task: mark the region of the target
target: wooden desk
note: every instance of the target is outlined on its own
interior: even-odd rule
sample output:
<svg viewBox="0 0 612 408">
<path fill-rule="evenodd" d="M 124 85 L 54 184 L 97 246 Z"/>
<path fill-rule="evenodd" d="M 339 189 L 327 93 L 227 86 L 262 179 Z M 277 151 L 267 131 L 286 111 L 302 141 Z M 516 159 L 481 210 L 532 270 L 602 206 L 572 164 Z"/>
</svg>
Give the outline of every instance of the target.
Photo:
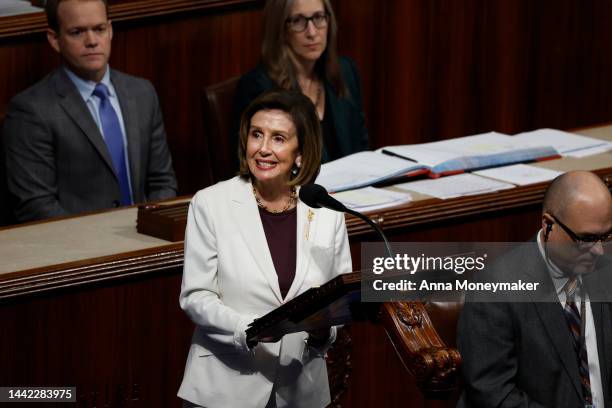
<svg viewBox="0 0 612 408">
<path fill-rule="evenodd" d="M 77 385 L 78 407 L 179 407 L 180 403 L 175 395 L 181 380 L 193 326 L 178 307 L 183 251 L 181 243 L 175 244 L 135 233 L 136 209 L 130 208 L 0 230 L 0 319 L 2 326 L 0 337 L 0 386 Z M 442 201 L 424 197 L 401 208 L 374 214 L 394 241 L 521 241 L 533 235 L 539 223 L 540 204 L 545 185 L 541 184 L 489 194 Z M 399 363 L 381 327 L 362 324 L 350 327 L 352 342 L 352 371 L 350 387 L 344 398 L 344 405 L 352 407 L 386 406 L 391 407 L 422 406 L 422 396 L 417 393 L 406 394 L 406 390 L 413 389 L 414 380 Z M 563 169 L 597 169 L 599 176 L 612 178 L 612 152 L 583 159 L 565 159 L 538 164 L 544 167 Z M 373 238 L 361 222 L 350 217 L 347 221 L 354 260 L 358 263 L 360 243 Z M 612 140 L 612 125 L 582 132 Z"/>
</svg>

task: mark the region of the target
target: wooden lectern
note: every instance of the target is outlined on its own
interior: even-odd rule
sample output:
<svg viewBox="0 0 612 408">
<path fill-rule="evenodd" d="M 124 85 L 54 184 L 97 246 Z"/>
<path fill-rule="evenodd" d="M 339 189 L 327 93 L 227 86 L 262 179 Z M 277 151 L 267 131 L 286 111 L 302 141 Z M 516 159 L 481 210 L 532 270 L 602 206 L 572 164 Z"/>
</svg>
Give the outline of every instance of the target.
<svg viewBox="0 0 612 408">
<path fill-rule="evenodd" d="M 456 389 L 461 358 L 457 350 L 446 346 L 435 330 L 422 302 L 390 302 L 382 304 L 370 303 L 361 303 L 361 272 L 355 272 L 336 277 L 320 287 L 310 289 L 292 300 L 253 322 L 247 331 L 247 341 L 254 343 L 260 341 L 276 341 L 286 334 L 301 331 L 306 331 L 353 322 L 369 320 L 382 324 L 400 359 L 408 371 L 416 377 L 418 386 L 426 397 L 432 399 L 444 399 Z"/>
</svg>

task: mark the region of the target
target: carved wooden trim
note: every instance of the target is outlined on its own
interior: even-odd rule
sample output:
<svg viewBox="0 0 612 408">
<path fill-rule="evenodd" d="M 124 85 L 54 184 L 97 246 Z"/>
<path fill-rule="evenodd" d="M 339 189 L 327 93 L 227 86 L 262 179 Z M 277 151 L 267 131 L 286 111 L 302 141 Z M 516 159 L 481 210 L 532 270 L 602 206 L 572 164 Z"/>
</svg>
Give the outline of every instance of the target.
<svg viewBox="0 0 612 408">
<path fill-rule="evenodd" d="M 457 381 L 461 364 L 461 356 L 456 349 L 447 347 L 438 335 L 423 304 L 418 302 L 397 302 L 382 304 L 380 318 L 389 338 L 406 369 L 415 377 L 419 388 L 426 398 L 439 399 L 447 398 L 457 387 Z"/>
<path fill-rule="evenodd" d="M 110 6 L 109 17 L 114 21 L 123 21 L 139 19 L 155 16 L 167 15 L 200 10 L 209 10 L 222 9 L 234 6 L 249 6 L 261 4 L 263 0 L 142 0 L 113 5 Z M 0 17 L 0 38 L 36 33 L 44 31 L 47 27 L 46 16 L 41 12 L 12 16 Z"/>
<path fill-rule="evenodd" d="M 63 288 L 67 288 L 146 274 L 178 268 L 182 268 L 183 262 L 183 243 L 169 245 L 162 248 L 158 247 L 119 255 L 98 258 L 20 272 L 11 273 L 0 276 L 0 300 L 5 300 L 19 296 L 35 294 Z"/>
<path fill-rule="evenodd" d="M 346 326 L 338 329 L 336 340 L 326 355 L 326 359 L 330 389 L 331 401 L 327 408 L 342 408 L 341 399 L 348 389 L 350 385 L 350 378 L 352 371 L 352 362 L 351 358 L 352 352 L 352 340 Z"/>
</svg>

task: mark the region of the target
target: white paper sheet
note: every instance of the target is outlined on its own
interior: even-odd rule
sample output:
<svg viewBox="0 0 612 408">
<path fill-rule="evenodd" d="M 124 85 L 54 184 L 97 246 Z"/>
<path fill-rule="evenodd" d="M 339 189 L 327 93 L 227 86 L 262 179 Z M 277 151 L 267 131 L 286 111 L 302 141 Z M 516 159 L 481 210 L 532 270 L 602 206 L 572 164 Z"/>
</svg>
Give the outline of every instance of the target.
<svg viewBox="0 0 612 408">
<path fill-rule="evenodd" d="M 474 174 L 518 185 L 526 185 L 549 181 L 563 173 L 558 171 L 522 164 L 518 164 L 516 165 L 506 166 L 478 171 L 473 173 Z"/>
<path fill-rule="evenodd" d="M 608 144 L 573 151 L 564 154 L 569 157 L 580 158 L 602 153 L 612 150 L 612 143 L 606 143 Z"/>
<path fill-rule="evenodd" d="M 396 185 L 395 187 L 405 190 L 410 190 L 438 198 L 445 199 L 469 195 L 479 194 L 513 188 L 516 187 L 512 184 L 494 180 L 469 173 L 457 175 L 432 179 L 415 181 Z"/>
<path fill-rule="evenodd" d="M 412 197 L 410 193 L 406 192 L 399 192 L 383 189 L 370 187 L 365 188 L 345 191 L 333 194 L 333 197 L 343 203 L 347 207 L 357 211 L 364 212 L 373 211 L 397 206 L 411 201 Z"/>
<path fill-rule="evenodd" d="M 511 150 L 517 147 L 511 136 L 495 132 L 487 133 L 451 139 L 435 142 L 411 145 L 402 145 L 385 147 L 379 150 L 386 150 L 408 158 L 431 167 L 438 165 L 447 161 L 461 157 L 468 156 L 494 154 Z"/>
<path fill-rule="evenodd" d="M 551 145 L 561 154 L 565 156 L 583 157 L 588 155 L 600 153 L 612 149 L 612 143 L 604 140 L 579 135 L 555 129 L 544 128 L 532 131 L 520 133 L 512 137 L 523 143 L 537 143 L 543 145 Z"/>
</svg>

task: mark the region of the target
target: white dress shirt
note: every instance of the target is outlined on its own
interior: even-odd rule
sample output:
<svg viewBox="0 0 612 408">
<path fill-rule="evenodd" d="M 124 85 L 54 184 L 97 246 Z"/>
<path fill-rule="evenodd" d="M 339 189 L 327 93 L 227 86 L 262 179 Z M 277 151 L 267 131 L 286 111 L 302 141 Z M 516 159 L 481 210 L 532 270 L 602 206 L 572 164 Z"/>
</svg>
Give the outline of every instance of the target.
<svg viewBox="0 0 612 408">
<path fill-rule="evenodd" d="M 103 138 L 105 138 L 99 112 L 100 100 L 97 96 L 93 95 L 94 90 L 97 83 L 92 81 L 86 80 L 78 76 L 65 66 L 64 70 L 76 87 L 87 106 Z M 125 125 L 119 100 L 115 89 L 110 79 L 110 67 L 107 65 L 106 71 L 100 83 L 104 84 L 109 89 L 109 100 L 118 118 L 121 130 L 124 147 L 124 154 L 127 172 L 128 184 L 132 201 L 133 197 L 130 172 L 130 165 L 128 151 L 128 143 Z"/>
<path fill-rule="evenodd" d="M 585 295 L 585 312 L 586 316 L 585 321 L 585 341 L 587 352 L 591 392 L 593 405 L 597 408 L 604 408 L 603 389 L 599 364 L 599 359 L 596 333 L 593 316 L 588 294 Z M 537 241 L 540 252 L 547 266 L 562 308 L 565 308 L 566 300 L 566 295 L 564 288 L 569 278 L 549 259 L 547 259 L 543 243 L 541 239 L 541 229 L 537 235 Z M 579 313 L 581 313 L 581 308 L 582 294 L 580 290 L 576 290 L 575 300 Z M 582 279 L 579 277 L 580 284 Z"/>
</svg>

